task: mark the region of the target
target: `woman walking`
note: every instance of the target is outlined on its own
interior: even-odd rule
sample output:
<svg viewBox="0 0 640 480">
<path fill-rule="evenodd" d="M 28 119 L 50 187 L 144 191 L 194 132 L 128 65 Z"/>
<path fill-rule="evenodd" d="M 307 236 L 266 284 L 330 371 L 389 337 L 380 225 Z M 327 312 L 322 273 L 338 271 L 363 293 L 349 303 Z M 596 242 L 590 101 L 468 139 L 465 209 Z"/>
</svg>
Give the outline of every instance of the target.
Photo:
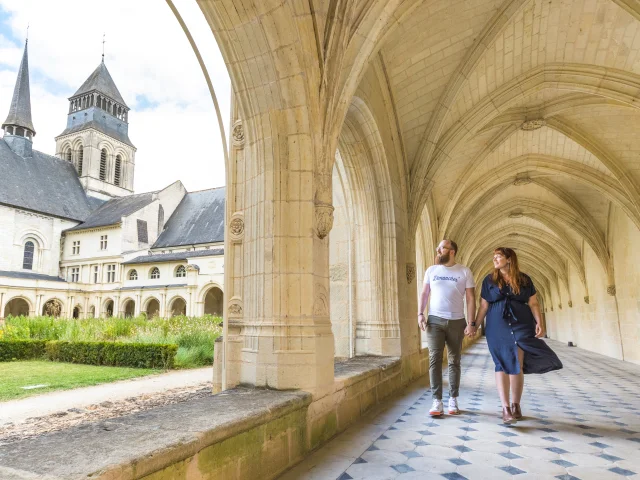
<svg viewBox="0 0 640 480">
<path fill-rule="evenodd" d="M 503 424 L 511 424 L 522 418 L 520 403 L 524 385 L 524 374 L 535 373 L 544 373 L 562 368 L 562 364 L 558 357 L 541 338 L 544 332 L 535 288 L 530 278 L 519 270 L 517 255 L 513 249 L 500 247 L 495 250 L 493 258 L 494 271 L 485 278 L 482 285 L 480 306 L 476 318 L 476 326 L 487 317 L 485 332 L 489 349 L 495 364 L 495 373 L 497 388 L 502 405 Z M 511 404 L 509 396 L 511 391 Z"/>
</svg>

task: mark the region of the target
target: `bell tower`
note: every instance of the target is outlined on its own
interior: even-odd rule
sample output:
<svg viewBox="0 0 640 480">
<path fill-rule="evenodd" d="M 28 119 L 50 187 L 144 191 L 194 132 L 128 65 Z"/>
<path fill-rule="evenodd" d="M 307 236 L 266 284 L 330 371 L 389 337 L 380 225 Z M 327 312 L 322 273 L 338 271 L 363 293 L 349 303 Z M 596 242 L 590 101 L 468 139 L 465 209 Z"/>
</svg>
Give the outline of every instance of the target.
<svg viewBox="0 0 640 480">
<path fill-rule="evenodd" d="M 135 155 L 136 149 L 128 135 L 128 121 L 129 109 L 117 88 L 105 64 L 103 60 L 77 91 L 69 99 L 69 110 L 66 129 L 56 139 L 56 152 L 59 157 L 73 163 L 83 186 L 88 195 L 102 199 L 106 199 L 133 194 Z"/>
</svg>

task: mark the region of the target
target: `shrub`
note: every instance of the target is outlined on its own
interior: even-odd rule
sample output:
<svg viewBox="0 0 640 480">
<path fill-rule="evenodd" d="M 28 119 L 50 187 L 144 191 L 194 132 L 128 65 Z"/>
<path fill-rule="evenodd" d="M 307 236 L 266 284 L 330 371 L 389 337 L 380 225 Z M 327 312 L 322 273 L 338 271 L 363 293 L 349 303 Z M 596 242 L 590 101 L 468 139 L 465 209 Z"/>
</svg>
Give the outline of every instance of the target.
<svg viewBox="0 0 640 480">
<path fill-rule="evenodd" d="M 0 340 L 0 362 L 7 361 L 30 359 L 43 357 L 45 353 L 45 345 L 47 342 L 43 340 Z"/>
<path fill-rule="evenodd" d="M 46 344 L 46 357 L 53 361 L 98 365 L 143 368 L 159 368 L 168 369 L 173 368 L 178 345 L 166 344 L 133 343 L 117 342 L 79 342 L 51 341 Z"/>
</svg>

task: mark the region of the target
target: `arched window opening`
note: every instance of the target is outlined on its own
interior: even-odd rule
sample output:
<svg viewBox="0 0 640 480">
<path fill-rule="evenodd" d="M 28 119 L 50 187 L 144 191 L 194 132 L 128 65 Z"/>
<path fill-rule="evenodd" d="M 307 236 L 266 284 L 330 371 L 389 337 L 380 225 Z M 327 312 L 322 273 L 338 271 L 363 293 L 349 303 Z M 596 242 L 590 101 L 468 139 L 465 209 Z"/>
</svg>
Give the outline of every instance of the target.
<svg viewBox="0 0 640 480">
<path fill-rule="evenodd" d="M 96 313 L 96 309 L 95 306 L 91 306 L 89 310 L 90 319 L 91 318 L 95 318 Z"/>
<path fill-rule="evenodd" d="M 115 162 L 114 179 L 114 183 L 116 186 L 120 186 L 121 182 L 122 156 L 118 155 L 117 154 Z"/>
<path fill-rule="evenodd" d="M 136 270 L 134 269 L 129 272 L 129 280 L 138 280 L 138 275 Z"/>
<path fill-rule="evenodd" d="M 147 304 L 146 310 L 147 318 L 151 318 L 159 316 L 160 312 L 160 307 L 158 299 L 152 298 Z"/>
<path fill-rule="evenodd" d="M 72 161 L 72 153 L 71 149 L 67 149 L 65 153 L 65 159 L 69 162 L 71 163 Z"/>
<path fill-rule="evenodd" d="M 53 299 L 46 302 L 43 307 L 42 311 L 42 315 L 46 316 L 55 317 L 59 317 L 62 311 L 62 305 L 57 299 Z"/>
<path fill-rule="evenodd" d="M 113 300 L 108 300 L 105 305 L 105 316 L 109 318 L 114 316 L 114 304 Z"/>
<path fill-rule="evenodd" d="M 183 278 L 186 277 L 186 269 L 184 265 L 181 265 L 177 267 L 175 274 L 175 276 L 179 278 Z"/>
<path fill-rule="evenodd" d="M 22 298 L 14 298 L 8 302 L 5 307 L 4 314 L 4 318 L 11 316 L 15 317 L 20 316 L 29 316 L 30 310 L 29 304 Z"/>
<path fill-rule="evenodd" d="M 78 158 L 77 167 L 77 171 L 79 176 L 82 176 L 83 170 L 83 147 L 82 144 L 79 148 Z"/>
<path fill-rule="evenodd" d="M 157 235 L 159 236 L 161 233 L 163 229 L 164 225 L 164 210 L 162 205 L 160 205 L 158 211 L 158 228 Z"/>
<path fill-rule="evenodd" d="M 100 180 L 104 181 L 106 180 L 107 162 L 107 154 L 106 149 L 102 149 L 101 151 L 100 162 L 100 167 L 99 176 Z"/>
<path fill-rule="evenodd" d="M 79 319 L 80 317 L 80 308 L 77 306 L 73 308 L 73 310 L 72 317 L 75 319 Z"/>
<path fill-rule="evenodd" d="M 157 267 L 153 267 L 150 273 L 150 278 L 153 279 L 159 279 L 160 277 L 160 272 L 158 268 Z"/>
<path fill-rule="evenodd" d="M 178 316 L 180 315 L 185 316 L 186 314 L 186 303 L 184 299 L 180 297 L 177 297 L 172 303 L 170 309 L 171 307 L 171 315 L 169 316 Z"/>
<path fill-rule="evenodd" d="M 134 300 L 128 300 L 125 304 L 123 309 L 124 313 L 124 317 L 127 318 L 134 317 L 135 315 L 135 304 Z"/>
<path fill-rule="evenodd" d="M 31 270 L 33 269 L 33 265 L 35 246 L 34 242 L 30 241 L 25 242 L 23 257 L 23 269 Z"/>
<path fill-rule="evenodd" d="M 217 287 L 211 287 L 205 296 L 204 307 L 204 314 L 220 316 L 222 315 L 223 296 L 223 292 Z"/>
</svg>

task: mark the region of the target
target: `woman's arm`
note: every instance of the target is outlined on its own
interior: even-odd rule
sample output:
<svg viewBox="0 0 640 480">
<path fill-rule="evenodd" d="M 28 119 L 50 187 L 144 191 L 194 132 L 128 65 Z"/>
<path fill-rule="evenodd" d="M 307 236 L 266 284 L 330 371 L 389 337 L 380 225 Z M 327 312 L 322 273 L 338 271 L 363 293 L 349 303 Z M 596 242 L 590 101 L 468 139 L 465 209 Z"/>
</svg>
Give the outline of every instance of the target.
<svg viewBox="0 0 640 480">
<path fill-rule="evenodd" d="M 536 338 L 540 338 L 544 336 L 544 328 L 542 324 L 539 304 L 537 300 L 537 295 L 533 294 L 529 299 L 528 304 L 530 308 L 534 318 L 536 322 L 535 334 Z"/>
<path fill-rule="evenodd" d="M 488 310 L 489 304 L 484 298 L 481 298 L 480 304 L 476 315 L 475 322 L 477 326 L 483 321 L 485 317 Z"/>
</svg>

